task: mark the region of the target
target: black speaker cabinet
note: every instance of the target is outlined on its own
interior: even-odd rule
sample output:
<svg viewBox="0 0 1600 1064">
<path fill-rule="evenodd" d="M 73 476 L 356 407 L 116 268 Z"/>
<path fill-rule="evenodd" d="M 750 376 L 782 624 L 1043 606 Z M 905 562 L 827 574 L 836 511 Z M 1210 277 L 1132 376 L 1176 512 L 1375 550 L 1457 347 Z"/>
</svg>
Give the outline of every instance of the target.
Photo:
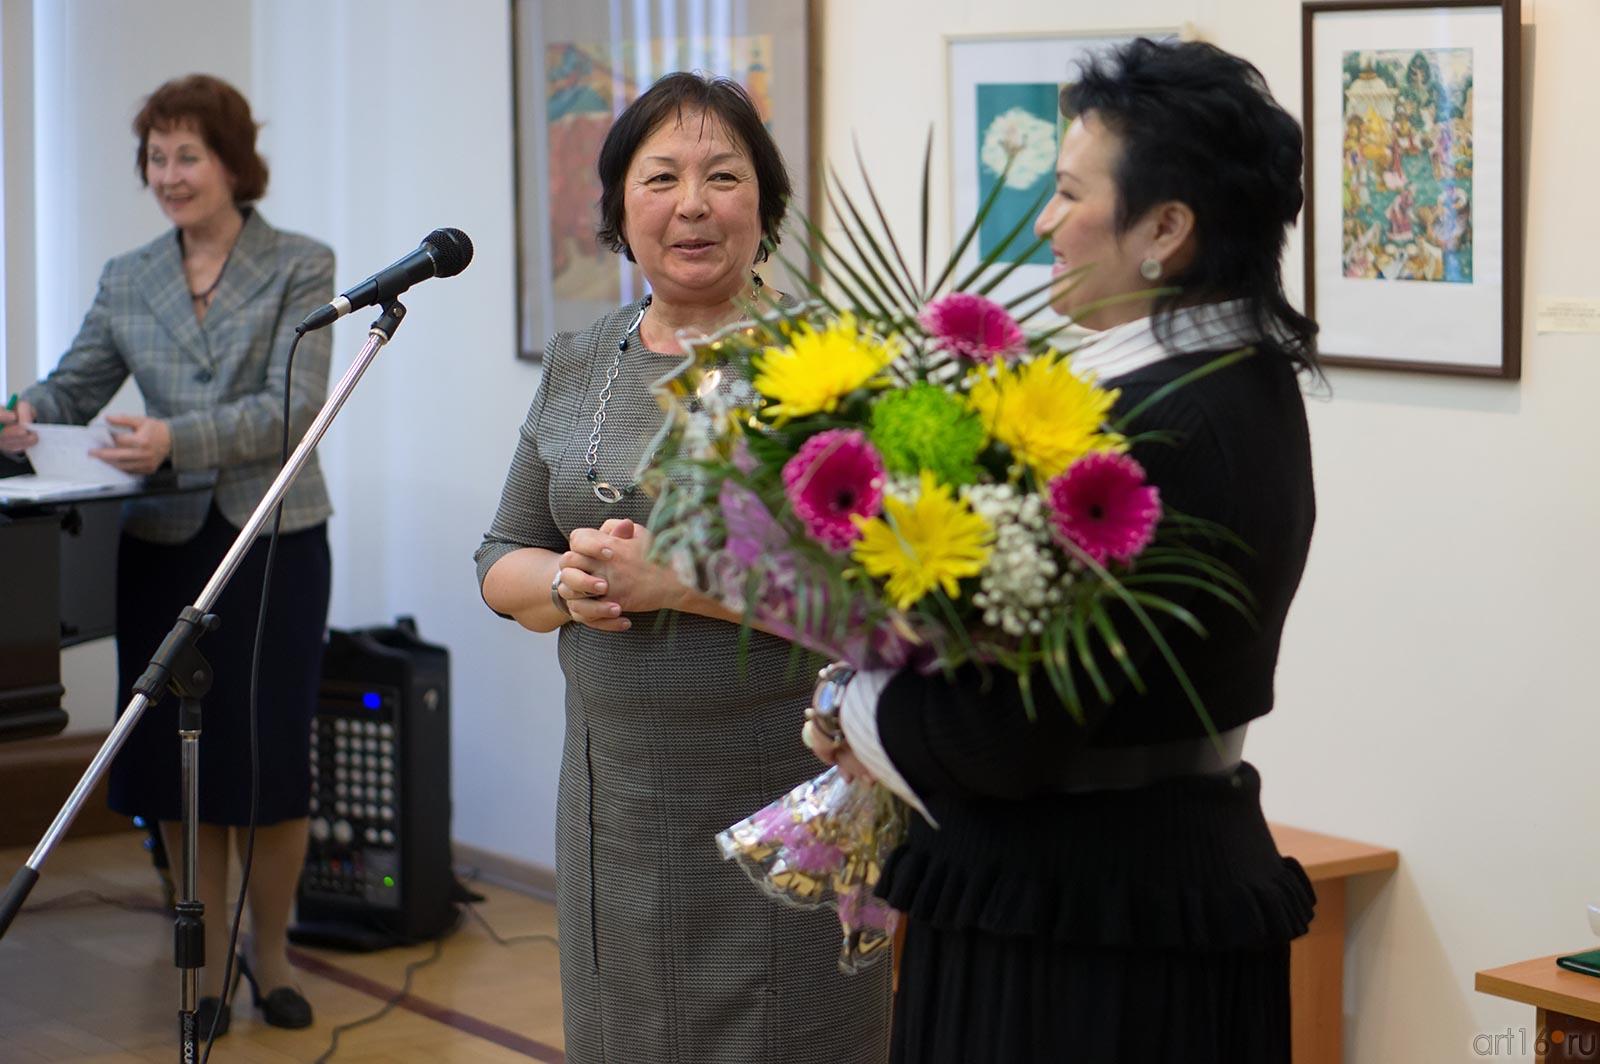
<svg viewBox="0 0 1600 1064">
<path fill-rule="evenodd" d="M 311 731 L 311 837 L 297 895 L 297 923 L 289 936 L 297 942 L 351 949 L 372 949 L 437 937 L 456 923 L 450 851 L 450 743 L 448 650 L 420 641 L 411 618 L 400 618 L 395 626 L 329 632 L 318 708 Z"/>
</svg>

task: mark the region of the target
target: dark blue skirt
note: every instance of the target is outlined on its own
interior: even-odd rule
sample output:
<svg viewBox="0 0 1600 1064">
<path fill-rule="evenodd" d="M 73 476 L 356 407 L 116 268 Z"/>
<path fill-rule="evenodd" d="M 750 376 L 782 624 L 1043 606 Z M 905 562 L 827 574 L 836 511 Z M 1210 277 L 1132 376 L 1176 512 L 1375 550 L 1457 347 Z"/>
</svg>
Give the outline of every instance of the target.
<svg viewBox="0 0 1600 1064">
<path fill-rule="evenodd" d="M 269 599 L 258 692 L 260 789 L 257 823 L 266 824 L 307 816 L 310 792 L 309 739 L 320 679 L 331 574 L 325 524 L 280 536 Z M 212 667 L 215 682 L 203 705 L 199 771 L 199 819 L 209 824 L 246 825 L 250 820 L 249 679 L 268 540 L 258 537 L 213 609 L 223 624 L 198 644 Z M 214 507 L 196 537 L 178 545 L 154 544 L 124 535 L 119 546 L 117 589 L 118 708 L 126 706 L 133 685 L 184 606 L 192 604 L 239 533 Z M 177 731 L 177 699 L 169 693 L 157 705 L 147 708 L 116 758 L 109 775 L 109 805 L 119 813 L 176 822 L 181 816 L 180 746 Z"/>
</svg>

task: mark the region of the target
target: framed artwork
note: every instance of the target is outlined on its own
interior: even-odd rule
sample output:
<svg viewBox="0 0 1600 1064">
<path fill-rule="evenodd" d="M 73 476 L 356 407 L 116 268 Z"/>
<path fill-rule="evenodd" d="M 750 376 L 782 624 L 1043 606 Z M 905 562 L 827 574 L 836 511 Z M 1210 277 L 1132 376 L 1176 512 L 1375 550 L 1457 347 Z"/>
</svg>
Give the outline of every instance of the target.
<svg viewBox="0 0 1600 1064">
<path fill-rule="evenodd" d="M 1517 0 L 1361 0 L 1346 3 L 1317 1 L 1303 5 L 1303 114 L 1306 142 L 1305 272 L 1306 311 L 1322 325 L 1319 344 L 1327 364 L 1514 379 L 1519 378 L 1522 317 L 1520 198 L 1520 6 Z"/>
<path fill-rule="evenodd" d="M 974 268 L 1014 227 L 1037 211 L 1040 198 L 1055 187 L 1055 167 L 1061 136 L 1070 120 L 1060 115 L 1060 91 L 1070 83 L 1081 60 L 1141 36 L 1159 40 L 1180 37 L 1178 30 L 1168 28 L 1081 34 L 1044 33 L 1005 35 L 954 36 L 946 38 L 951 188 L 951 240 L 959 238 L 1004 174 L 1004 185 L 971 246 L 964 253 L 959 272 Z M 1047 245 L 1032 253 L 991 295 L 1004 303 L 1049 281 L 1052 257 Z M 1034 240 L 1030 227 L 1003 251 L 1000 262 L 1016 262 Z"/>
<path fill-rule="evenodd" d="M 600 185 L 596 170 L 599 149 L 616 116 L 660 76 L 686 69 L 730 77 L 747 88 L 785 158 L 796 192 L 794 207 L 804 211 L 810 202 L 814 134 L 812 128 L 816 21 L 812 0 L 641 0 L 628 4 L 581 3 L 570 0 L 512 0 L 518 284 L 518 357 L 538 361 L 554 333 L 581 329 L 611 310 L 642 295 L 646 285 L 636 266 L 596 242 Z M 761 271 L 784 291 L 797 291 L 775 260 Z"/>
</svg>

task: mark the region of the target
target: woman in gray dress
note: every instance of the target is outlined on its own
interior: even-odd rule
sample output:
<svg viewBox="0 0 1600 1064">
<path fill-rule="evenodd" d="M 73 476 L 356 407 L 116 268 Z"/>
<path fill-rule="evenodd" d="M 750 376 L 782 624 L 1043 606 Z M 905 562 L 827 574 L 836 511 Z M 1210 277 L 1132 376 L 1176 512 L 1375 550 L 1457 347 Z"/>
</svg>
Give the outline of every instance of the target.
<svg viewBox="0 0 1600 1064">
<path fill-rule="evenodd" d="M 475 557 L 488 606 L 537 633 L 559 629 L 559 657 L 566 681 L 566 728 L 558 801 L 558 910 L 567 1061 L 572 1063 L 879 1062 L 886 1059 L 889 1000 L 887 965 L 850 978 L 838 973 L 839 924 L 827 911 L 801 912 L 772 903 L 718 855 L 713 835 L 815 774 L 815 763 L 796 738 L 813 677 L 779 638 L 753 633 L 741 668 L 737 616 L 648 561 L 650 500 L 631 478 L 664 416 L 650 388 L 681 353 L 678 331 L 710 332 L 736 319 L 762 283 L 750 268 L 764 257 L 763 238 L 776 242 L 791 188 L 781 157 L 744 90 L 732 82 L 679 72 L 661 79 L 620 115 L 600 151 L 601 239 L 641 267 L 652 294 L 548 345 L 543 377 L 520 436 L 494 521 Z"/>
</svg>

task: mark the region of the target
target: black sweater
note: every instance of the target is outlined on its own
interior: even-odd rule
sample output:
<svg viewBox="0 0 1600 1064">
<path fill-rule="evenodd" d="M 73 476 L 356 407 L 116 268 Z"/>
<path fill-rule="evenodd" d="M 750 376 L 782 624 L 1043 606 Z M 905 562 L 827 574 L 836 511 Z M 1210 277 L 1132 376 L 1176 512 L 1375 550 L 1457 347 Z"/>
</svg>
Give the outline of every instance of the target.
<svg viewBox="0 0 1600 1064">
<path fill-rule="evenodd" d="M 1259 811 L 1255 771 L 1246 765 L 1226 781 L 1187 778 L 1132 791 L 1060 794 L 1062 771 L 1081 748 L 1149 744 L 1205 735 L 1205 727 L 1150 641 L 1128 616 L 1117 624 L 1148 690 L 1139 695 L 1108 660 L 1102 672 L 1115 685 L 1112 703 L 1092 705 L 1082 726 L 1056 701 L 1042 672 L 1032 679 L 1038 717 L 1029 719 L 1015 678 L 1002 670 L 961 669 L 954 679 L 902 670 L 885 688 L 877 708 L 884 749 L 941 826 L 935 830 L 918 817 L 881 890 L 896 906 L 933 923 L 1030 934 L 1046 931 L 1076 942 L 1222 947 L 1285 940 L 1303 931 L 1312 896 L 1298 865 L 1278 859 Z M 1161 626 L 1219 731 L 1268 713 L 1282 628 L 1306 561 L 1315 510 L 1309 440 L 1297 377 L 1283 353 L 1265 348 L 1252 357 L 1183 387 L 1143 412 L 1129 432 L 1162 431 L 1175 441 L 1142 443 L 1133 449 L 1169 509 L 1219 523 L 1251 547 L 1249 553 L 1217 543 L 1196 544 L 1235 567 L 1255 595 L 1254 621 L 1201 592 L 1172 587 L 1162 593 L 1194 611 L 1209 632 L 1203 639 L 1171 622 Z M 1165 384 L 1217 356 L 1198 354 L 1169 359 L 1106 383 L 1121 390 L 1119 409 L 1130 409 Z"/>
</svg>

